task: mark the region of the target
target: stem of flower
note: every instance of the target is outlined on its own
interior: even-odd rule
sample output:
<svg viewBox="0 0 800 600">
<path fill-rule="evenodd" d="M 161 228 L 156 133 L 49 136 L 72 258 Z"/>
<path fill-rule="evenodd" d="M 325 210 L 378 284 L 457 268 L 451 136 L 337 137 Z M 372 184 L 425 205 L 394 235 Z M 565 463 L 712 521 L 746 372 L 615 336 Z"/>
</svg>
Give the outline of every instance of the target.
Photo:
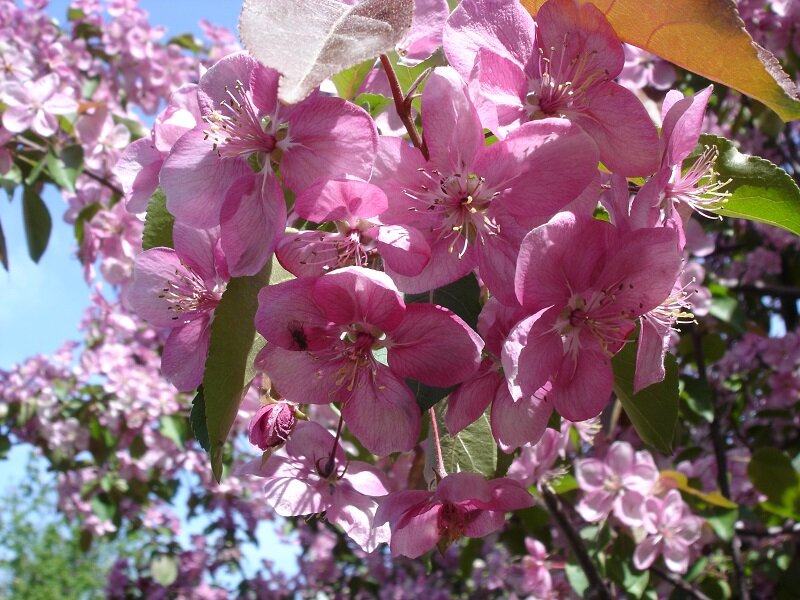
<svg viewBox="0 0 800 600">
<path fill-rule="evenodd" d="M 392 93 L 397 113 L 404 125 L 414 146 L 419 149 L 426 161 L 430 159 L 429 151 L 423 139 L 412 120 L 411 113 L 411 103 L 408 97 L 404 94 L 390 60 L 384 53 L 380 57 L 381 63 L 386 73 Z M 413 91 L 420 82 L 416 82 L 412 87 Z"/>
<path fill-rule="evenodd" d="M 560 501 L 554 493 L 544 485 L 541 490 L 542 496 L 549 511 L 564 534 L 576 558 L 590 583 L 590 587 L 587 591 L 587 598 L 596 598 L 602 600 L 611 600 L 612 596 L 605 584 L 596 566 L 592 560 L 578 532 L 562 510 Z"/>
<path fill-rule="evenodd" d="M 343 416 L 340 414 L 336 433 L 333 445 L 328 459 L 325 466 L 324 473 L 326 477 L 330 476 L 334 469 L 335 463 L 335 457 L 342 429 L 343 423 Z"/>
<path fill-rule="evenodd" d="M 438 427 L 435 412 L 433 406 L 429 410 L 434 441 L 436 447 L 438 464 L 437 470 L 435 472 L 438 481 L 448 476 L 445 469 L 438 431 Z"/>
</svg>

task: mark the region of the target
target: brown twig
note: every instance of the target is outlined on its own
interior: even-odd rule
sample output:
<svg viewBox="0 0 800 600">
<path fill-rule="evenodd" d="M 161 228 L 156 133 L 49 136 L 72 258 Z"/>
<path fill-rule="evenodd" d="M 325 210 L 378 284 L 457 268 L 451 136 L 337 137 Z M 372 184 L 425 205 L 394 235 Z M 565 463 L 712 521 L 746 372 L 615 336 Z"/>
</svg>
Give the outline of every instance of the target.
<svg viewBox="0 0 800 600">
<path fill-rule="evenodd" d="M 384 53 L 380 57 L 381 63 L 386 73 L 392 93 L 397 113 L 405 127 L 414 146 L 419 149 L 426 161 L 430 160 L 430 155 L 424 140 L 417 129 L 413 121 L 411 114 L 411 101 L 413 98 L 413 92 L 422 80 L 423 75 L 414 83 L 408 95 L 404 94 L 390 60 Z"/>
<path fill-rule="evenodd" d="M 711 600 L 711 598 L 675 574 L 665 571 L 656 566 L 652 566 L 648 569 L 658 577 L 674 586 L 674 587 L 683 591 L 696 600 Z"/>
</svg>

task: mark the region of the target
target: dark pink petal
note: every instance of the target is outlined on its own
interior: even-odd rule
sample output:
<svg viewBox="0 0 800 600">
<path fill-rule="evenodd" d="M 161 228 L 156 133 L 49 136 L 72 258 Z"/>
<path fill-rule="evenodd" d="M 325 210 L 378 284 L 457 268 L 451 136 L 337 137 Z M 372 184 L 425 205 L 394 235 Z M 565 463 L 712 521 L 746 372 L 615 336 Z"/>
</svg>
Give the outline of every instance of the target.
<svg viewBox="0 0 800 600">
<path fill-rule="evenodd" d="M 177 219 L 195 227 L 203 229 L 219 225 L 220 211 L 230 184 L 251 171 L 250 167 L 244 159 L 236 158 L 220 158 L 212 149 L 211 141 L 204 139 L 205 135 L 201 129 L 194 129 L 183 135 L 175 145 L 163 164 L 160 175 L 160 181 L 167 198 L 167 208 Z"/>
<path fill-rule="evenodd" d="M 504 371 L 512 398 L 516 400 L 536 394 L 558 371 L 564 352 L 561 336 L 553 329 L 557 314 L 556 309 L 544 309 L 519 322 L 510 332 L 503 346 L 502 361 Z"/>
<path fill-rule="evenodd" d="M 445 308 L 429 304 L 409 304 L 406 309 L 402 323 L 391 333 L 388 355 L 389 365 L 394 372 L 403 377 L 411 378 L 432 386 L 447 387 L 465 380 L 477 371 L 484 342 L 461 318 Z"/>
<path fill-rule="evenodd" d="M 446 67 L 437 69 L 429 78 L 422 96 L 423 133 L 431 158 L 431 163 L 444 172 L 453 173 L 468 172 L 477 154 L 484 146 L 483 128 L 474 106 L 468 96 L 466 85 L 455 70 Z"/>
<path fill-rule="evenodd" d="M 490 505 L 493 510 L 505 511 L 514 511 L 533 506 L 534 502 L 533 498 L 523 485 L 514 480 L 506 478 L 498 478 L 490 481 L 492 500 Z"/>
<path fill-rule="evenodd" d="M 326 512 L 326 519 L 339 527 L 366 552 L 373 552 L 379 544 L 388 542 L 390 538 L 389 526 L 376 526 L 374 520 L 377 503 L 372 499 L 357 492 L 345 484 L 339 483 L 334 490 L 334 498 L 332 504 Z"/>
<path fill-rule="evenodd" d="M 450 394 L 447 404 L 446 424 L 449 432 L 453 436 L 469 425 L 476 421 L 485 411 L 494 397 L 500 384 L 505 388 L 505 381 L 501 374 L 497 371 L 491 359 L 485 359 L 480 370 L 475 376 L 461 384 L 455 391 Z"/>
<path fill-rule="evenodd" d="M 251 276 L 257 274 L 271 257 L 277 241 L 284 230 L 286 222 L 286 207 L 281 188 L 275 176 L 270 172 L 256 174 L 250 173 L 234 182 L 229 189 L 220 214 L 221 241 L 231 276 Z"/>
<path fill-rule="evenodd" d="M 503 511 L 491 510 L 478 510 L 475 518 L 464 528 L 464 536 L 472 538 L 481 538 L 493 532 L 500 530 L 505 525 L 505 516 Z"/>
<path fill-rule="evenodd" d="M 389 274 L 399 290 L 405 293 L 420 293 L 441 287 L 458 280 L 474 270 L 477 264 L 477 255 L 474 244 L 470 244 L 463 256 L 458 256 L 461 248 L 461 242 L 450 251 L 451 241 L 446 239 L 433 242 L 430 247 L 431 253 L 430 259 L 422 270 L 416 276 L 408 276 L 395 271 L 387 264 L 384 271 Z"/>
<path fill-rule="evenodd" d="M 376 513 L 376 523 L 380 524 L 390 522 L 393 526 L 402 525 L 409 513 L 415 513 L 424 512 L 424 510 L 430 503 L 433 497 L 433 492 L 421 490 L 403 490 L 401 491 L 392 493 L 384 497 L 379 500 L 379 507 Z"/>
<path fill-rule="evenodd" d="M 385 332 L 393 330 L 403 318 L 404 303 L 394 284 L 386 274 L 373 270 L 360 267 L 348 267 L 328 274 L 318 279 L 313 290 L 313 299 L 330 321 L 339 324 L 362 323 L 378 328 Z"/>
<path fill-rule="evenodd" d="M 523 66 L 525 65 L 534 53 L 534 36 L 535 26 L 532 18 L 516 0 L 464 0 L 451 15 L 446 25 L 444 33 L 444 47 L 448 60 L 464 78 L 470 77 L 479 49 L 486 48 Z"/>
<path fill-rule="evenodd" d="M 528 123 L 513 131 L 502 143 L 504 148 L 527 168 L 513 184 L 511 190 L 502 197 L 504 208 L 520 219 L 528 220 L 534 217 L 544 220 L 550 217 L 580 195 L 593 180 L 597 172 L 598 150 L 591 138 L 580 128 L 564 119 L 545 119 Z"/>
<path fill-rule="evenodd" d="M 642 176 L 654 173 L 659 166 L 658 145 L 658 133 L 641 101 L 629 90 L 613 82 L 605 82 L 594 85 L 585 95 L 587 107 L 580 112 L 568 114 L 569 118 L 585 129 L 595 141 L 599 150 L 601 160 L 609 170 L 625 176 Z"/>
<path fill-rule="evenodd" d="M 468 501 L 474 501 L 488 503 L 492 500 L 492 489 L 489 483 L 484 476 L 478 473 L 468 472 L 460 472 L 450 474 L 439 482 L 435 495 L 436 500 L 443 503 L 448 502 L 456 504 Z"/>
<path fill-rule="evenodd" d="M 508 334 L 519 321 L 529 314 L 516 303 L 512 305 L 504 305 L 497 300 L 490 298 L 483 308 L 478 319 L 478 331 L 485 341 L 487 350 L 496 357 L 501 357 L 502 347 Z"/>
<path fill-rule="evenodd" d="M 517 303 L 513 282 L 515 277 L 517 260 L 519 255 L 519 243 L 515 244 L 504 236 L 505 232 L 501 225 L 501 234 L 488 237 L 485 244 L 479 246 L 477 251 L 479 272 L 481 278 L 494 297 L 506 305 L 512 305 Z"/>
<path fill-rule="evenodd" d="M 304 465 L 309 472 L 317 472 L 321 458 L 328 459 L 334 444 L 334 438 L 332 434 L 317 422 L 308 421 L 298 423 L 295 431 L 286 444 L 286 452 L 299 464 Z M 346 461 L 346 456 L 340 445 L 336 445 L 335 462 L 340 465 Z"/>
<path fill-rule="evenodd" d="M 164 377 L 169 381 L 180 391 L 192 391 L 202 382 L 205 363 L 209 347 L 211 331 L 211 322 L 209 316 L 205 315 L 179 327 L 173 329 L 166 341 L 164 347 L 161 366 Z"/>
<path fill-rule="evenodd" d="M 430 260 L 431 250 L 423 234 L 414 228 L 401 225 L 384 225 L 379 228 L 378 237 L 376 241 L 381 257 L 388 269 L 407 277 L 413 277 L 421 272 Z"/>
<path fill-rule="evenodd" d="M 684 97 L 678 92 L 668 94 L 669 104 L 665 98 L 661 139 L 662 167 L 678 165 L 693 151 L 697 144 L 702 131 L 703 121 L 708 100 L 713 89 L 711 85 L 692 96 Z"/>
<path fill-rule="evenodd" d="M 253 103 L 259 110 L 261 114 L 269 115 L 273 115 L 278 112 L 279 105 L 277 95 L 278 83 L 280 75 L 276 70 L 257 63 L 250 74 L 249 86 Z"/>
<path fill-rule="evenodd" d="M 475 93 L 475 103 L 482 125 L 502 139 L 508 132 L 527 120 L 527 113 L 522 102 L 528 91 L 528 82 L 523 68 L 516 62 L 485 48 L 481 48 L 478 53 L 474 68 L 471 74 L 470 90 Z"/>
<path fill-rule="evenodd" d="M 286 350 L 274 344 L 268 344 L 256 357 L 256 366 L 267 374 L 280 393 L 290 401 L 314 404 L 328 404 L 342 399 L 336 393 L 335 383 L 339 368 L 343 366 L 340 361 L 329 361 L 321 360 L 305 352 Z"/>
<path fill-rule="evenodd" d="M 402 528 L 392 529 L 390 549 L 393 556 L 403 555 L 412 558 L 417 558 L 435 547 L 440 537 L 438 523 L 438 518 L 441 506 L 434 506 L 425 512 L 416 515 Z"/>
<path fill-rule="evenodd" d="M 529 444 L 536 444 L 544 433 L 553 410 L 552 406 L 548 400 L 535 396 L 523 396 L 514 402 L 506 385 L 500 386 L 492 404 L 491 419 L 491 426 L 493 435 L 499 446 L 506 452 L 510 452 L 519 447 Z"/>
<path fill-rule="evenodd" d="M 329 180 L 314 185 L 306 189 L 297 196 L 294 208 L 298 215 L 305 219 L 317 223 L 336 221 L 343 221 L 353 224 L 357 218 L 368 218 L 377 216 L 386 210 L 388 203 L 385 193 L 379 188 L 366 182 L 357 180 Z"/>
<path fill-rule="evenodd" d="M 298 350 L 317 349 L 321 330 L 328 325 L 328 320 L 314 301 L 312 296 L 312 292 L 317 279 L 312 277 L 303 277 L 263 288 L 258 295 L 259 306 L 257 310 L 255 320 L 256 328 L 270 344 L 275 344 L 288 350 Z M 323 342 L 327 343 L 327 337 Z"/>
<path fill-rule="evenodd" d="M 582 421 L 598 416 L 609 402 L 613 386 L 613 374 L 609 358 L 598 348 L 581 347 L 575 363 L 569 356 L 565 357 L 554 381 L 549 398 L 556 410 L 566 419 L 575 422 Z"/>
<path fill-rule="evenodd" d="M 420 412 L 413 394 L 406 384 L 395 376 L 388 368 L 378 364 L 371 373 L 364 369 L 359 370 L 358 379 L 350 396 L 344 403 L 342 410 L 343 418 L 352 432 L 370 452 L 380 456 L 411 450 L 416 443 L 420 433 Z"/>
<path fill-rule="evenodd" d="M 135 141 L 126 147 L 116 164 L 113 170 L 122 187 L 125 197 L 127 211 L 134 213 L 139 213 L 145 211 L 150 198 L 157 188 L 159 183 L 159 174 L 162 163 L 162 155 L 155 148 L 151 139 L 146 137 Z"/>
<path fill-rule="evenodd" d="M 551 0 L 542 6 L 537 15 L 537 45 L 546 50 L 552 48 L 556 50 L 553 58 L 567 64 L 574 60 L 580 64 L 581 70 L 573 84 L 580 85 L 597 73 L 601 73 L 610 78 L 616 77 L 621 71 L 624 65 L 624 52 L 622 44 L 605 16 L 595 5 L 579 3 L 574 0 Z"/>
<path fill-rule="evenodd" d="M 348 175 L 366 180 L 370 177 L 377 147 L 377 133 L 373 120 L 362 108 L 338 98 L 318 96 L 312 96 L 293 108 L 288 118 L 288 137 L 281 163 L 281 170 L 285 185 L 295 192 L 299 192 L 320 178 L 339 178 Z"/>
</svg>

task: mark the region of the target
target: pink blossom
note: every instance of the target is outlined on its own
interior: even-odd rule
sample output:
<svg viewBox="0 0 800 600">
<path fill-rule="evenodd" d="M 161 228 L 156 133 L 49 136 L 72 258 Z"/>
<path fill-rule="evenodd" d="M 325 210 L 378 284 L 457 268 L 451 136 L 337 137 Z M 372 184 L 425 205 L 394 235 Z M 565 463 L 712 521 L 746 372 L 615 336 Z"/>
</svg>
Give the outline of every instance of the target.
<svg viewBox="0 0 800 600">
<path fill-rule="evenodd" d="M 7 130 L 13 133 L 21 133 L 30 128 L 39 135 L 45 137 L 52 136 L 58 129 L 57 115 L 62 115 L 77 112 L 78 106 L 77 102 L 68 95 L 59 91 L 60 83 L 58 75 L 51 73 L 30 84 L 24 85 L 14 81 L 7 81 L 0 88 L 0 101 L 4 102 L 8 107 L 2 114 L 2 123 Z"/>
<path fill-rule="evenodd" d="M 645 228 L 623 233 L 609 223 L 568 213 L 559 213 L 546 224 L 535 229 L 526 236 L 520 251 L 515 282 L 517 297 L 529 316 L 518 323 L 504 344 L 502 360 L 513 398 L 534 394 L 550 380 L 552 387 L 547 397 L 561 415 L 572 421 L 581 421 L 598 415 L 610 398 L 613 382 L 610 358 L 621 349 L 638 318 L 662 303 L 673 288 L 681 264 L 675 231 L 665 228 Z"/>
<path fill-rule="evenodd" d="M 226 264 L 219 245 L 218 232 L 197 230 L 176 223 L 174 229 L 175 250 L 168 248 L 152 248 L 137 257 L 131 286 L 127 298 L 128 303 L 139 316 L 158 327 L 170 328 L 171 332 L 165 343 L 162 361 L 162 371 L 165 377 L 180 390 L 185 391 L 195 389 L 201 382 L 210 336 L 211 318 L 229 278 Z"/>
<path fill-rule="evenodd" d="M 389 541 L 389 530 L 374 517 L 379 504 L 372 498 L 387 494 L 388 490 L 383 474 L 371 465 L 358 461 L 348 461 L 337 440 L 319 424 L 312 422 L 299 422 L 293 434 L 284 447 L 264 461 L 259 457 L 241 467 L 239 473 L 264 478 L 263 490 L 266 502 L 281 516 L 295 516 L 325 513 L 327 520 L 338 526 L 367 552 L 371 552 L 381 543 Z"/>
<path fill-rule="evenodd" d="M 445 308 L 429 304 L 406 304 L 386 274 L 359 267 L 347 267 L 319 277 L 306 277 L 267 287 L 260 292 L 256 326 L 268 343 L 257 359 L 257 364 L 265 371 L 281 394 L 290 400 L 314 404 L 342 403 L 342 415 L 349 428 L 372 453 L 382 455 L 401 450 L 410 450 L 417 442 L 420 425 L 420 412 L 413 393 L 403 379 L 410 378 L 438 387 L 455 385 L 471 376 L 478 368 L 483 341 L 460 318 Z"/>
<path fill-rule="evenodd" d="M 633 558 L 635 567 L 642 570 L 650 567 L 659 555 L 663 556 L 667 568 L 678 573 L 687 573 L 691 546 L 700 539 L 703 521 L 699 518 L 692 515 L 677 490 L 670 490 L 663 499 L 648 497 L 645 501 L 643 515 L 643 525 L 648 535 L 637 545 Z"/>
<path fill-rule="evenodd" d="M 581 516 L 589 522 L 603 520 L 613 510 L 616 517 L 629 526 L 637 526 L 641 524 L 644 499 L 650 494 L 659 480 L 660 474 L 649 451 L 635 451 L 628 442 L 614 442 L 602 460 L 597 458 L 581 459 L 575 461 L 575 475 L 579 486 L 585 493 L 576 508 Z"/>
<path fill-rule="evenodd" d="M 502 528 L 505 521 L 504 513 L 532 506 L 533 500 L 529 493 L 515 481 L 505 478 L 488 481 L 478 473 L 462 472 L 448 475 L 440 481 L 435 491 L 406 490 L 391 494 L 381 501 L 375 521 L 381 523 L 389 522 L 391 529 L 391 551 L 393 556 L 403 555 L 413 559 L 438 546 L 443 551 L 451 544 L 462 537 L 480 538 Z"/>
<path fill-rule="evenodd" d="M 634 94 L 613 81 L 623 68 L 624 56 L 622 45 L 602 12 L 590 3 L 579 3 L 574 0 L 550 0 L 541 7 L 534 22 L 525 9 L 515 0 L 464 0 L 452 14 L 445 29 L 444 45 L 449 61 L 464 78 L 471 78 L 484 100 L 479 105 L 482 123 L 501 138 L 527 120 L 548 117 L 565 117 L 584 128 L 597 143 L 601 161 L 611 170 L 627 176 L 651 174 L 657 167 L 657 132 L 644 107 Z"/>
<path fill-rule="evenodd" d="M 517 129 L 504 140 L 487 147 L 484 143 L 484 130 L 464 83 L 452 68 L 439 68 L 430 76 L 422 95 L 423 131 L 431 158 L 426 162 L 419 152 L 397 137 L 382 137 L 373 181 L 387 193 L 389 208 L 380 218 L 385 224 L 410 226 L 424 233 L 432 257 L 420 274 L 410 277 L 396 272 L 387 265 L 386 269 L 402 291 L 416 293 L 442 286 L 464 276 L 478 266 L 481 277 L 495 296 L 512 305 L 515 301 L 510 286 L 519 245 L 525 234 L 580 195 L 595 178 L 597 159 L 596 151 L 590 137 L 563 119 L 549 119 L 527 124 Z"/>
</svg>

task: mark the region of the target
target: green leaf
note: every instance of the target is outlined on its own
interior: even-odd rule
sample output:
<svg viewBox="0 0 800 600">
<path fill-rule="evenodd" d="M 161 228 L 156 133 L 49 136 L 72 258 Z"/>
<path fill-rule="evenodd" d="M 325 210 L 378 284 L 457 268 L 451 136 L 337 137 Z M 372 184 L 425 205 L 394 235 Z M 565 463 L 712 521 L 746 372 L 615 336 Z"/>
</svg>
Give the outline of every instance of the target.
<svg viewBox="0 0 800 600">
<path fill-rule="evenodd" d="M 159 430 L 162 435 L 173 442 L 178 449 L 183 449 L 185 446 L 187 435 L 185 419 L 174 415 L 167 415 L 161 417 L 159 421 Z"/>
<path fill-rule="evenodd" d="M 85 206 L 78 214 L 74 226 L 74 232 L 76 240 L 79 245 L 82 245 L 85 238 L 85 225 L 90 222 L 94 216 L 98 213 L 101 208 L 101 204 L 95 202 Z"/>
<path fill-rule="evenodd" d="M 800 189 L 792 178 L 784 170 L 765 159 L 740 153 L 732 142 L 724 138 L 711 135 L 703 135 L 700 139 L 700 145 L 716 146 L 720 153 L 715 166 L 721 180 L 731 180 L 723 191 L 732 193 L 723 207 L 715 212 L 721 215 L 741 218 L 765 223 L 783 228 L 800 236 Z"/>
<path fill-rule="evenodd" d="M 628 343 L 612 360 L 615 381 L 614 390 L 631 422 L 642 440 L 660 452 L 671 455 L 673 448 L 673 440 L 677 423 L 679 407 L 678 382 L 678 371 L 675 357 L 668 353 L 665 362 L 666 375 L 665 379 L 633 394 L 633 382 L 636 359 L 636 348 L 638 344 Z"/>
<path fill-rule="evenodd" d="M 410 379 L 404 380 L 414 393 L 421 413 L 424 413 L 452 392 L 456 386 L 452 386 L 447 388 L 441 388 L 430 386 L 418 381 Z"/>
<path fill-rule="evenodd" d="M 72 145 L 64 148 L 58 155 L 51 149 L 47 154 L 47 163 L 48 173 L 57 186 L 74 194 L 76 180 L 83 167 L 83 148 L 79 145 Z"/>
<path fill-rule="evenodd" d="M 157 583 L 165 587 L 172 585 L 177 579 L 179 573 L 176 558 L 171 556 L 161 555 L 151 561 L 150 571 L 153 578 Z"/>
<path fill-rule="evenodd" d="M 800 520 L 800 476 L 785 453 L 775 448 L 764 447 L 756 450 L 753 454 L 748 467 L 748 475 L 754 486 L 768 497 L 768 501 L 761 505 L 765 510 L 796 520 Z"/>
<path fill-rule="evenodd" d="M 0 223 L 0 262 L 4 267 L 7 272 L 9 271 L 9 264 L 8 259 L 7 246 L 5 237 L 3 229 Z"/>
<path fill-rule="evenodd" d="M 331 79 L 335 86 L 340 97 L 346 100 L 353 100 L 358 94 L 358 92 L 364 80 L 375 64 L 375 59 L 370 59 L 347 69 L 331 77 Z"/>
<path fill-rule="evenodd" d="M 203 50 L 203 46 L 202 42 L 190 33 L 185 33 L 172 38 L 166 43 L 170 44 L 174 44 L 195 54 L 197 54 Z"/>
<path fill-rule="evenodd" d="M 436 416 L 441 447 L 445 470 L 449 473 L 454 473 L 463 471 L 480 473 L 489 478 L 494 477 L 497 465 L 497 446 L 492 434 L 488 414 L 484 413 L 478 420 L 454 436 L 447 434 L 444 418 L 446 411 L 446 403 L 437 407 Z"/>
<path fill-rule="evenodd" d="M 370 114 L 374 118 L 394 103 L 391 98 L 379 94 L 365 93 L 361 93 L 352 101 L 356 104 L 360 106 Z"/>
<path fill-rule="evenodd" d="M 32 167 L 30 171 L 24 181 L 25 186 L 31 186 L 38 180 L 39 176 L 43 171 L 46 164 L 45 156 L 37 159 L 37 161 Z"/>
<path fill-rule="evenodd" d="M 48 244 L 52 228 L 52 220 L 48 209 L 37 192 L 32 187 L 25 187 L 23 195 L 23 218 L 29 255 L 34 262 L 38 263 Z"/>
<path fill-rule="evenodd" d="M 275 257 L 256 276 L 235 278 L 230 281 L 215 312 L 211 328 L 211 338 L 202 385 L 212 471 L 218 482 L 221 478 L 223 447 L 236 416 L 241 399 L 255 374 L 254 359 L 265 343 L 264 339 L 256 333 L 254 319 L 258 304 L 257 294 L 263 287 L 291 278 L 290 274 L 278 266 Z"/>
<path fill-rule="evenodd" d="M 142 242 L 142 247 L 144 251 L 156 247 L 174 248 L 173 235 L 174 218 L 168 211 L 166 205 L 166 197 L 163 191 L 159 187 L 149 201 L 146 213 Z"/>
<path fill-rule="evenodd" d="M 589 589 L 590 583 L 582 567 L 575 562 L 568 562 L 565 566 L 565 574 L 570 585 L 579 597 L 586 597 L 586 593 Z"/>
<path fill-rule="evenodd" d="M 464 320 L 474 330 L 477 326 L 477 319 L 482 308 L 480 298 L 480 287 L 474 274 L 470 274 L 452 283 L 432 291 L 418 294 L 405 294 L 405 303 L 433 303 L 448 308 Z"/>
<path fill-rule="evenodd" d="M 190 413 L 190 423 L 192 432 L 195 438 L 200 445 L 202 449 L 209 453 L 210 445 L 208 429 L 206 418 L 205 402 L 202 384 L 198 389 L 195 397 L 192 403 L 192 407 Z"/>
</svg>

